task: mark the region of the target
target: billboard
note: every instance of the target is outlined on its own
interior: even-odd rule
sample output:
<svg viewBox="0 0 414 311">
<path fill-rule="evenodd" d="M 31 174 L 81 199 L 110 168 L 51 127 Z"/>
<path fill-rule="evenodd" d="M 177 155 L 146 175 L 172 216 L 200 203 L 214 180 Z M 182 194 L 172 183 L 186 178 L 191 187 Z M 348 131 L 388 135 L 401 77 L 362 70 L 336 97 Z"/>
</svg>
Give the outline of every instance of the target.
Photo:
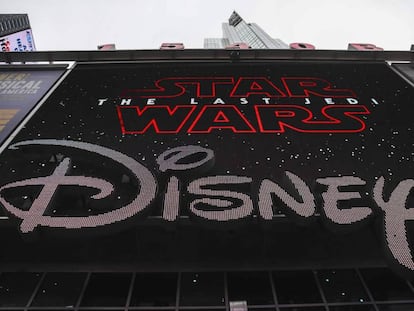
<svg viewBox="0 0 414 311">
<path fill-rule="evenodd" d="M 372 228 L 390 263 L 405 273 L 414 271 L 411 223 L 413 219 L 411 190 L 414 185 L 412 123 L 414 89 L 383 63 L 339 62 L 169 63 L 79 64 L 41 107 L 0 156 L 0 204 L 8 215 L 17 221 L 19 231 L 25 236 L 38 232 L 69 235 L 108 234 L 142 226 L 149 219 L 155 219 L 160 226 L 168 226 L 186 220 L 197 226 L 217 230 L 230 227 L 256 226 L 277 227 L 281 218 L 297 226 L 316 226 L 325 230 L 327 236 Z"/>
<path fill-rule="evenodd" d="M 27 29 L 15 33 L 0 37 L 0 45 L 2 52 L 17 52 L 32 51 L 36 51 L 32 31 L 31 29 Z"/>
<path fill-rule="evenodd" d="M 21 70 L 17 68 L 13 69 L 5 67 L 0 67 L 0 144 L 8 137 L 13 130 L 33 108 L 63 73 L 63 68 L 46 69 L 29 69 Z"/>
<path fill-rule="evenodd" d="M 414 65 L 411 63 L 394 63 L 391 65 L 408 79 L 412 82 L 414 83 Z"/>
</svg>

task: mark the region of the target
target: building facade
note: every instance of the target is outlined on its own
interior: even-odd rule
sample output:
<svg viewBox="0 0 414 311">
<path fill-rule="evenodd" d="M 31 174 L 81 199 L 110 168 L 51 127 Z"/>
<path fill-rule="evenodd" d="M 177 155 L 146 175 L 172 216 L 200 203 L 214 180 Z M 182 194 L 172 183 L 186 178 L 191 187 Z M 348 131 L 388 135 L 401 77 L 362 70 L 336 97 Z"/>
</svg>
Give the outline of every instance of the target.
<svg viewBox="0 0 414 311">
<path fill-rule="evenodd" d="M 414 258 L 412 214 L 414 179 L 413 103 L 414 99 L 413 51 L 295 51 L 266 46 L 274 39 L 257 36 L 259 28 L 246 23 L 234 12 L 218 49 L 189 50 L 181 49 L 11 53 L 0 53 L 0 236 L 0 310 L 15 311 L 157 310 L 280 311 L 414 311 Z M 245 42 L 251 49 L 227 50 L 222 47 Z M 72 65 L 53 64 L 64 61 Z M 256 35 L 246 34 L 253 29 Z"/>
<path fill-rule="evenodd" d="M 210 49 L 225 48 L 237 44 L 244 43 L 255 49 L 286 49 L 290 47 L 280 39 L 275 39 L 270 36 L 259 26 L 255 23 L 248 23 L 242 19 L 242 18 L 237 12 L 233 12 L 229 19 L 228 23 L 222 23 L 223 38 L 206 38 L 204 41 L 204 48 Z"/>
<path fill-rule="evenodd" d="M 235 60 L 231 50 L 138 51 L 125 54 L 121 51 L 108 51 L 103 62 L 101 52 L 77 53 L 68 56 L 76 65 L 70 68 L 16 65 L 16 60 L 68 59 L 67 52 L 43 52 L 3 54 L 1 71 L 5 92 L 13 81 L 25 81 L 6 96 L 21 96 L 18 90 L 33 91 L 38 77 L 53 76 L 55 83 L 40 91 L 43 96 L 3 143 L 0 156 L 0 203 L 2 208 L 0 241 L 4 250 L 0 255 L 0 310 L 175 310 L 336 310 L 412 310 L 414 303 L 411 248 L 400 241 L 411 242 L 410 216 L 404 214 L 395 228 L 389 220 L 396 216 L 391 210 L 410 207 L 411 159 L 411 106 L 414 90 L 408 74 L 409 65 L 398 60 L 410 60 L 411 52 L 338 52 L 333 56 L 325 51 L 313 51 L 315 57 L 302 55 L 300 61 L 296 60 L 297 52 L 271 50 L 259 56 L 252 49 L 241 51 Z M 391 68 L 384 59 L 394 59 Z M 311 113 L 315 122 L 306 121 Z M 390 232 L 399 236 L 396 242 Z"/>
</svg>

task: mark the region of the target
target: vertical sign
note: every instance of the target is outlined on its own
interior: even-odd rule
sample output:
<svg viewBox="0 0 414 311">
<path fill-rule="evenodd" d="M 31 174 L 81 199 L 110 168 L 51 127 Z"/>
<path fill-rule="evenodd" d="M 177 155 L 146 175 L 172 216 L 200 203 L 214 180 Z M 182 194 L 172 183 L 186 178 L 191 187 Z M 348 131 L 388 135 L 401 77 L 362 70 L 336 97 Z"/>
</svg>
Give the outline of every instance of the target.
<svg viewBox="0 0 414 311">
<path fill-rule="evenodd" d="M 13 52 L 32 51 L 36 50 L 31 29 L 25 29 L 27 30 L 20 31 L 6 36 L 0 37 L 0 43 L 1 51 L 6 52 Z"/>
<path fill-rule="evenodd" d="M 12 131 L 22 120 L 27 114 L 44 95 L 57 80 L 63 72 L 63 68 L 44 69 L 40 70 L 38 69 L 28 70 L 10 69 L 6 68 L 0 68 L 0 144 L 7 138 Z"/>
</svg>

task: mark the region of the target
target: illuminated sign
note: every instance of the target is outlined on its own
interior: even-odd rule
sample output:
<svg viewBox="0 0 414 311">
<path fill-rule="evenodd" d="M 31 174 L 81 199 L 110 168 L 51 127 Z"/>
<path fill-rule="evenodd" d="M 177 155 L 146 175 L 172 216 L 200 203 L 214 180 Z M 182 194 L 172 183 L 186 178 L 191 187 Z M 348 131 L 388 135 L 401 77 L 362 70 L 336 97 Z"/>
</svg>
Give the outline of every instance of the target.
<svg viewBox="0 0 414 311">
<path fill-rule="evenodd" d="M 0 109 L 0 131 L 2 131 L 10 120 L 12 119 L 19 110 L 15 109 Z"/>
<path fill-rule="evenodd" d="M 147 100 L 147 106 L 142 108 L 138 105 L 120 105 L 117 109 L 123 134 L 142 134 L 152 126 L 159 133 L 177 133 L 182 130 L 192 115 L 196 114 L 194 121 L 187 129 L 187 133 L 209 133 L 215 129 L 230 129 L 236 133 L 272 133 L 285 132 L 286 128 L 301 132 L 315 133 L 358 132 L 365 130 L 365 123 L 359 115 L 369 114 L 368 108 L 364 105 L 359 105 L 352 90 L 333 88 L 330 82 L 315 77 L 285 77 L 281 79 L 284 87 L 283 91 L 271 81 L 264 77 L 247 78 L 243 76 L 236 81 L 232 78 L 200 78 L 172 78 L 162 79 L 155 82 L 156 89 L 127 90 L 123 92 L 123 96 Z M 253 103 L 257 128 L 246 118 L 237 105 L 228 104 L 216 94 L 220 85 L 228 88 L 228 97 L 234 102 L 242 106 L 249 105 L 249 99 L 255 96 Z M 194 106 L 182 105 L 156 105 L 156 99 L 174 99 L 188 93 L 195 88 L 197 101 L 193 96 L 189 102 Z M 322 97 L 326 104 L 321 110 L 314 113 L 309 107 L 311 103 L 311 96 Z M 279 100 L 303 99 L 303 105 L 279 104 Z M 201 98 L 204 102 L 207 98 L 211 104 L 205 104 L 201 110 L 196 112 L 195 106 Z M 163 124 L 165 119 L 171 119 L 171 128 Z M 314 119 L 317 113 L 324 116 L 318 120 Z M 156 119 L 163 119 L 162 123 Z"/>
<path fill-rule="evenodd" d="M 29 70 L 10 69 L 5 67 L 0 69 L 0 143 L 5 139 L 42 97 L 49 89 L 62 73 L 63 69 L 45 69 L 41 70 L 37 69 Z"/>
<path fill-rule="evenodd" d="M 318 221 L 330 231 L 356 230 L 364 226 L 376 226 L 382 231 L 385 249 L 392 262 L 409 271 L 414 271 L 410 226 L 413 219 L 411 190 L 414 186 L 413 163 L 412 120 L 414 90 L 384 64 L 348 63 L 278 63 L 233 64 L 217 63 L 202 64 L 186 63 L 78 65 L 31 119 L 0 156 L 0 203 L 9 215 L 20 220 L 19 230 L 25 234 L 38 230 L 85 232 L 121 230 L 128 226 L 140 226 L 139 220 L 155 214 L 166 223 L 178 222 L 183 214 L 203 225 L 227 226 L 230 222 L 239 224 L 254 219 L 277 227 L 277 215 L 284 214 L 294 222 L 304 224 Z"/>
<path fill-rule="evenodd" d="M 6 36 L 0 37 L 0 47 L 3 52 L 15 52 L 32 51 L 36 51 L 35 46 L 31 29 L 25 29 L 27 30 L 20 31 Z"/>
</svg>

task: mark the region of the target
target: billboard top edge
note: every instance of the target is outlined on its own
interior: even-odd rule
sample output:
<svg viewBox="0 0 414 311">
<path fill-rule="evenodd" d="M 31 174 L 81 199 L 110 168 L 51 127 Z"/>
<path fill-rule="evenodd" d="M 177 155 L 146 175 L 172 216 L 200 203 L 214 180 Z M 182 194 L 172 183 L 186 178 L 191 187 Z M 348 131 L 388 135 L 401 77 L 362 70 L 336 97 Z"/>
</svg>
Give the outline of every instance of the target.
<svg viewBox="0 0 414 311">
<path fill-rule="evenodd" d="M 69 64 L 18 64 L 6 65 L 0 64 L 0 70 L 17 70 L 15 71 L 22 70 L 48 70 L 61 69 L 67 69 Z"/>
<path fill-rule="evenodd" d="M 414 61 L 414 52 L 408 51 L 358 51 L 336 50 L 305 50 L 301 51 L 293 50 L 274 50 L 270 49 L 266 50 L 226 50 L 218 49 L 214 50 L 196 49 L 187 49 L 185 50 L 125 50 L 103 51 L 39 51 L 28 53 L 0 53 L 0 62 L 13 63 L 13 62 L 52 61 L 138 61 L 143 60 L 147 61 L 186 60 L 224 60 L 234 62 L 244 60 L 293 60 L 297 61 L 304 60 L 334 60 L 341 61 L 354 60 L 377 61 Z"/>
</svg>

